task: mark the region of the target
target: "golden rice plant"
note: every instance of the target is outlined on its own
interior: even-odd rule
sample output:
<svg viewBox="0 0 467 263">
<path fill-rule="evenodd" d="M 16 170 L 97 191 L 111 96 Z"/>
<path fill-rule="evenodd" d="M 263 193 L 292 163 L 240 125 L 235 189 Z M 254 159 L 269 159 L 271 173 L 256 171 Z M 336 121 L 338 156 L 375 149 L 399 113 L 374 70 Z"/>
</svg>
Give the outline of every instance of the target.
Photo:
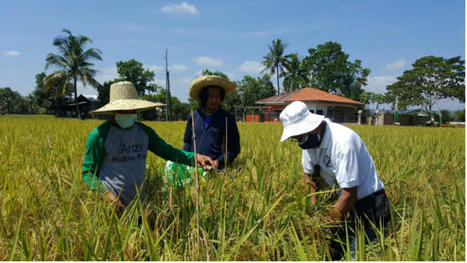
<svg viewBox="0 0 467 263">
<path fill-rule="evenodd" d="M 310 215 L 306 214 L 300 148 L 291 142 L 279 143 L 282 124 L 238 123 L 241 139 L 241 152 L 233 167 L 201 180 L 200 203 L 200 234 L 196 233 L 196 187 L 175 188 L 167 185 L 163 174 L 164 160 L 152 154 L 147 155 L 147 198 L 143 203 L 137 202 L 127 209 L 121 219 L 117 218 L 110 207 L 83 184 L 80 173 L 86 139 L 90 131 L 103 121 L 63 119 L 47 116 L 0 116 L 0 260 L 325 260 L 328 252 L 325 227 L 322 220 L 323 210 L 336 199 L 333 190 L 319 192 L 319 204 L 313 208 Z M 387 237 L 366 246 L 358 245 L 356 260 L 465 260 L 465 129 L 350 125 L 364 140 L 375 162 L 376 168 L 384 183 L 391 203 L 393 218 Z M 176 147 L 182 147 L 185 122 L 146 122 L 165 140 Z M 141 213 L 144 218 L 142 226 L 138 226 L 138 217 Z"/>
</svg>

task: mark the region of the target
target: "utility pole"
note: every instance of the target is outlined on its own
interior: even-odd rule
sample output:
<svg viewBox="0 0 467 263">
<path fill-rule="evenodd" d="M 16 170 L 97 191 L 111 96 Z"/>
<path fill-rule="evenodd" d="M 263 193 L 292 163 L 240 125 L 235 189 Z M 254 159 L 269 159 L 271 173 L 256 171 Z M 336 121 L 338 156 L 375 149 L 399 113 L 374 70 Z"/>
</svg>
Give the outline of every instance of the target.
<svg viewBox="0 0 467 263">
<path fill-rule="evenodd" d="M 165 55 L 166 73 L 166 121 L 170 120 L 171 118 L 171 113 L 170 96 L 170 83 L 169 79 L 168 62 L 168 49 L 166 49 Z"/>
<path fill-rule="evenodd" d="M 395 115 L 394 119 L 395 121 L 395 125 L 400 125 L 399 118 L 399 111 L 398 107 L 399 109 L 398 105 L 399 103 L 398 96 L 396 96 L 395 99 L 395 106 L 394 104 Z"/>
</svg>

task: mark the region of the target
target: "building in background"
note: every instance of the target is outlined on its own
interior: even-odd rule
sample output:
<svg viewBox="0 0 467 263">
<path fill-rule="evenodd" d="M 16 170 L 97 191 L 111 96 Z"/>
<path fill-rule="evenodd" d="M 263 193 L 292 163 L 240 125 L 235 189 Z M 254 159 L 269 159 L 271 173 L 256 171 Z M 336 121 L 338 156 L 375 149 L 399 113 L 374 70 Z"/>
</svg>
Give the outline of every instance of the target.
<svg viewBox="0 0 467 263">
<path fill-rule="evenodd" d="M 77 97 L 77 103 L 72 102 L 74 103 L 69 103 L 58 108 L 58 111 L 56 112 L 56 116 L 61 117 L 75 117 L 77 116 L 76 112 L 76 103 L 78 104 L 79 106 L 80 112 L 82 117 L 85 118 L 90 118 L 89 112 L 99 108 L 99 101 L 97 97 L 99 96 L 95 95 L 84 95 L 82 94 Z"/>
<path fill-rule="evenodd" d="M 262 106 L 264 115 L 263 122 L 278 122 L 280 113 L 286 106 L 294 101 L 301 101 L 307 104 L 310 112 L 317 114 L 323 115 L 335 122 L 342 123 L 357 123 L 358 115 L 357 111 L 359 107 L 363 107 L 364 103 L 356 101 L 340 96 L 329 93 L 318 89 L 310 88 L 304 88 L 299 90 L 295 90 L 287 93 L 262 99 L 255 102 L 257 104 Z"/>
</svg>

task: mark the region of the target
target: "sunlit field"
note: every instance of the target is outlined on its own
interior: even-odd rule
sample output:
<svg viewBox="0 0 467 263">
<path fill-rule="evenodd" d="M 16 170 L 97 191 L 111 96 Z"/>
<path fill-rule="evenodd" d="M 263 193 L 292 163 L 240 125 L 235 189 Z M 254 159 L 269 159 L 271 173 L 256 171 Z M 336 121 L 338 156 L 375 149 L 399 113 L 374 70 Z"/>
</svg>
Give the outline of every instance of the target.
<svg viewBox="0 0 467 263">
<path fill-rule="evenodd" d="M 64 119 L 45 116 L 0 116 L 0 260 L 325 260 L 329 252 L 325 238 L 328 232 L 323 220 L 325 208 L 335 200 L 335 192 L 328 188 L 318 193 L 319 203 L 307 215 L 301 163 L 301 149 L 291 142 L 279 143 L 282 124 L 239 123 L 241 152 L 233 167 L 222 173 L 212 174 L 200 180 L 199 233 L 196 213 L 197 194 L 195 184 L 182 190 L 168 185 L 163 173 L 166 161 L 152 154 L 147 157 L 147 196 L 143 203 L 137 202 L 126 210 L 122 218 L 118 219 L 111 208 L 82 182 L 80 173 L 86 139 L 91 130 L 103 121 Z M 374 160 L 378 172 L 385 186 L 391 205 L 393 217 L 387 236 L 366 246 L 359 245 L 355 256 L 357 260 L 465 260 L 465 130 L 460 128 L 382 127 L 348 125 L 361 136 Z M 185 122 L 145 122 L 169 143 L 178 148 L 182 147 Z M 143 224 L 138 226 L 138 215 L 143 214 Z"/>
</svg>

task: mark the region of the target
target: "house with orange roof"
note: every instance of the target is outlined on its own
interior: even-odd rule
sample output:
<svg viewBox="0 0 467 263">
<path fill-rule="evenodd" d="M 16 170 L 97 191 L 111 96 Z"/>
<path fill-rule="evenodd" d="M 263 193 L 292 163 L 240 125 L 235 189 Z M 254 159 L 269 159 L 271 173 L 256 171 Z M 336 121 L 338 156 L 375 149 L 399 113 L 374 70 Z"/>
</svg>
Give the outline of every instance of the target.
<svg viewBox="0 0 467 263">
<path fill-rule="evenodd" d="M 358 118 L 356 109 L 365 105 L 363 103 L 313 88 L 302 88 L 304 89 L 296 90 L 282 94 L 262 99 L 255 102 L 257 104 L 261 105 L 264 111 L 264 122 L 278 122 L 280 113 L 286 106 L 294 101 L 302 101 L 308 105 L 310 112 L 317 114 L 323 115 L 335 122 L 344 123 L 356 123 Z"/>
</svg>

